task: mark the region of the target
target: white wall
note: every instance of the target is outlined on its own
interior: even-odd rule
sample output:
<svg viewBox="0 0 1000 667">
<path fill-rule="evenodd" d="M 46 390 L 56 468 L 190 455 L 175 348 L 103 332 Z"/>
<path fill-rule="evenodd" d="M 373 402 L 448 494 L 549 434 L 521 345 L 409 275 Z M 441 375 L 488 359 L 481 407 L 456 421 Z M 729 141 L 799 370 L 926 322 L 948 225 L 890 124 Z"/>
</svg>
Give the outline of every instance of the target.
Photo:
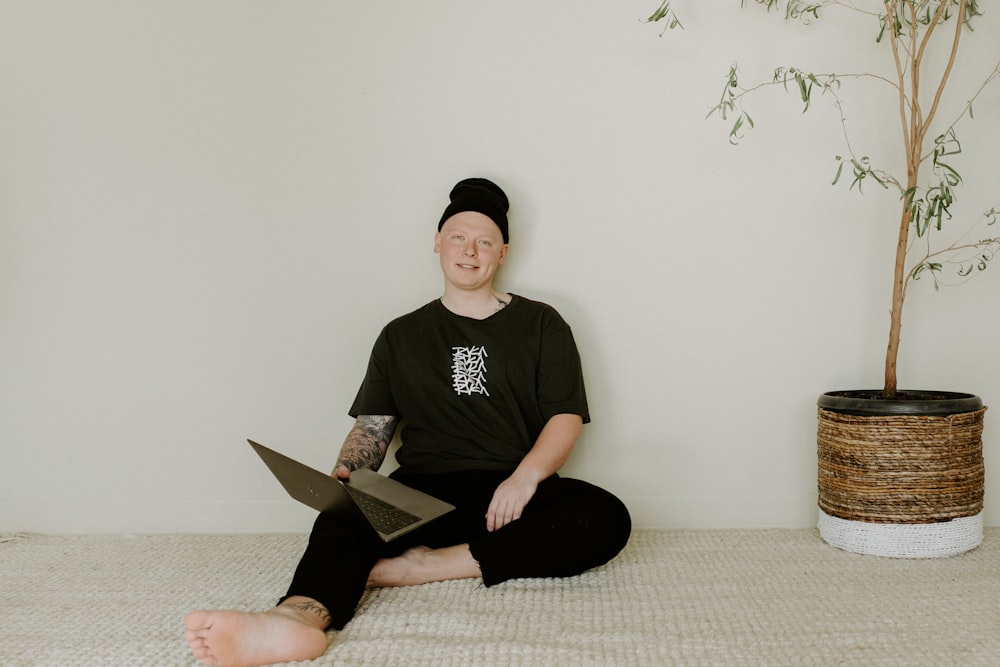
<svg viewBox="0 0 1000 667">
<path fill-rule="evenodd" d="M 276 531 L 308 529 L 311 513 L 287 498 L 244 442 L 250 436 L 326 469 L 351 423 L 347 414 L 375 336 L 385 321 L 439 296 L 441 281 L 430 241 L 452 183 L 471 174 L 494 178 L 510 192 L 513 244 L 502 287 L 555 305 L 573 325 L 584 357 L 593 419 L 567 472 L 602 484 L 625 498 L 640 526 L 686 527 L 807 526 L 815 523 L 815 397 L 828 389 L 880 386 L 896 199 L 870 186 L 863 198 L 831 186 L 834 155 L 843 151 L 836 114 L 825 101 L 803 117 L 793 100 L 773 90 L 753 100 L 757 128 L 738 149 L 727 145 L 727 124 L 703 119 L 737 58 L 749 81 L 784 63 L 822 69 L 845 60 L 859 70 L 875 50 L 867 27 L 852 41 L 831 31 L 843 13 L 807 29 L 732 1 L 674 3 L 687 27 L 658 38 L 660 27 L 641 24 L 657 0 L 546 2 L 226 1 L 0 0 L 0 458 L 0 531 Z M 996 349 L 998 269 L 959 289 L 937 293 L 920 283 L 910 297 L 901 361 L 903 386 L 972 391 L 1000 402 Z M 997 204 L 999 85 L 983 95 L 964 136 L 962 218 Z M 962 99 L 1000 57 L 1000 14 L 992 9 L 964 52 L 955 98 Z M 987 523 L 1000 523 L 1000 428 L 987 417 Z M 859 139 L 858 151 L 898 164 L 891 120 Z M 869 86 L 852 98 L 852 122 L 888 103 Z"/>
</svg>

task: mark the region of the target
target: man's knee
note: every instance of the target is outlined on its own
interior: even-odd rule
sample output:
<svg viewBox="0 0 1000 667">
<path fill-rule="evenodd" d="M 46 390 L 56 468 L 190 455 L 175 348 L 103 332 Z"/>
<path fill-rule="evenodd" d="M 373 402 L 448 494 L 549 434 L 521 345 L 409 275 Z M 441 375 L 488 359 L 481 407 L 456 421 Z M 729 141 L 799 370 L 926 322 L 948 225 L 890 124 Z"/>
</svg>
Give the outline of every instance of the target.
<svg viewBox="0 0 1000 667">
<path fill-rule="evenodd" d="M 626 545 L 630 537 L 632 524 L 630 514 L 626 506 L 618 497 L 602 488 L 584 481 L 568 478 L 560 478 L 558 495 L 563 497 L 563 506 L 568 522 L 567 529 L 573 532 L 578 532 L 578 538 L 589 547 L 590 553 L 595 562 L 593 566 L 605 563 L 619 553 Z"/>
<path fill-rule="evenodd" d="M 592 489 L 590 495 L 592 499 L 589 504 L 593 517 L 592 529 L 600 535 L 598 542 L 604 546 L 605 562 L 617 555 L 626 545 L 630 537 L 632 526 L 631 517 L 627 507 L 618 497 L 599 487 L 591 485 Z"/>
</svg>

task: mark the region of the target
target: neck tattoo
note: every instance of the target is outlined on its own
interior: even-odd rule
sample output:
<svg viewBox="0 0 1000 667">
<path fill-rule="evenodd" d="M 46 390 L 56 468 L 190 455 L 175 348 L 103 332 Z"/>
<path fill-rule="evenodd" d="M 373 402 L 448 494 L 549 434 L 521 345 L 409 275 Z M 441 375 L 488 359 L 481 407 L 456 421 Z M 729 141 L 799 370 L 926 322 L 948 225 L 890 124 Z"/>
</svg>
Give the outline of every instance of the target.
<svg viewBox="0 0 1000 667">
<path fill-rule="evenodd" d="M 504 308 L 509 304 L 509 301 L 505 301 L 497 294 L 493 293 L 492 296 L 496 300 L 497 304 L 494 312 L 498 312 Z"/>
</svg>

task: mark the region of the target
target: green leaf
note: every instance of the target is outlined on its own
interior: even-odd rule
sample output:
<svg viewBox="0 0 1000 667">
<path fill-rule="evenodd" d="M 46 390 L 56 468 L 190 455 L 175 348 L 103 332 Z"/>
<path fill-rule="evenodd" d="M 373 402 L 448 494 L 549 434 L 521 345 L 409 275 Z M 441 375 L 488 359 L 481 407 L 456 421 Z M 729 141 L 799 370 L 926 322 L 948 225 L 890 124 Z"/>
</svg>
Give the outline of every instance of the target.
<svg viewBox="0 0 1000 667">
<path fill-rule="evenodd" d="M 742 127 L 744 120 L 744 116 L 742 113 L 737 119 L 732 128 L 729 135 L 729 140 L 732 145 L 737 145 L 742 137 L 740 136 L 739 131 Z"/>
<path fill-rule="evenodd" d="M 646 24 L 660 21 L 666 18 L 667 20 L 664 30 L 660 34 L 661 38 L 665 34 L 666 30 L 678 28 L 685 29 L 671 7 L 670 0 L 663 0 L 658 8 L 651 14 L 649 18 L 645 20 Z"/>
<path fill-rule="evenodd" d="M 838 162 L 838 166 L 836 172 L 835 177 L 831 184 L 831 185 L 835 185 L 838 183 L 843 171 L 844 163 L 840 156 L 837 156 L 836 158 Z"/>
</svg>

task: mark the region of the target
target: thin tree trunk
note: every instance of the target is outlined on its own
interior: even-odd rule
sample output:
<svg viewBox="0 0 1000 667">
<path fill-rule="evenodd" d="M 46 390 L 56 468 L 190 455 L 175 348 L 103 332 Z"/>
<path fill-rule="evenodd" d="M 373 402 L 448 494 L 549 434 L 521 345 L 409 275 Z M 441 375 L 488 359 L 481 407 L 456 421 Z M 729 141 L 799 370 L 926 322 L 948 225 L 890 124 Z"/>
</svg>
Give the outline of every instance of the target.
<svg viewBox="0 0 1000 667">
<path fill-rule="evenodd" d="M 897 392 L 897 360 L 900 343 L 902 316 L 906 285 L 905 266 L 911 217 L 910 206 L 905 206 L 901 216 L 895 259 L 892 296 L 890 315 L 890 326 L 885 363 L 885 372 L 883 394 L 886 398 L 895 397 Z M 913 183 L 908 183 L 908 187 L 913 188 Z M 908 181 L 913 180 L 915 172 Z"/>
<path fill-rule="evenodd" d="M 925 48 L 951 0 L 939 0 L 933 20 L 928 25 L 920 41 L 916 8 L 912 2 L 907 7 L 910 11 L 909 49 L 900 52 L 897 34 L 890 35 L 899 84 L 900 113 L 907 161 L 907 183 L 905 192 L 912 193 L 909 197 L 904 196 L 895 256 L 889 335 L 886 356 L 883 395 L 889 399 L 897 395 L 897 360 L 899 350 L 903 307 L 908 279 L 906 275 L 906 259 L 912 215 L 912 198 L 916 197 L 916 187 L 918 183 L 925 135 L 936 112 L 956 57 L 966 15 L 968 0 L 959 0 L 955 29 L 950 55 L 936 91 L 927 118 L 923 117 L 920 99 L 920 73 Z M 888 21 L 893 16 L 900 0 L 884 0 Z M 908 69 L 910 80 L 909 100 L 904 74 Z M 907 67 L 903 67 L 904 59 L 908 59 Z"/>
</svg>

